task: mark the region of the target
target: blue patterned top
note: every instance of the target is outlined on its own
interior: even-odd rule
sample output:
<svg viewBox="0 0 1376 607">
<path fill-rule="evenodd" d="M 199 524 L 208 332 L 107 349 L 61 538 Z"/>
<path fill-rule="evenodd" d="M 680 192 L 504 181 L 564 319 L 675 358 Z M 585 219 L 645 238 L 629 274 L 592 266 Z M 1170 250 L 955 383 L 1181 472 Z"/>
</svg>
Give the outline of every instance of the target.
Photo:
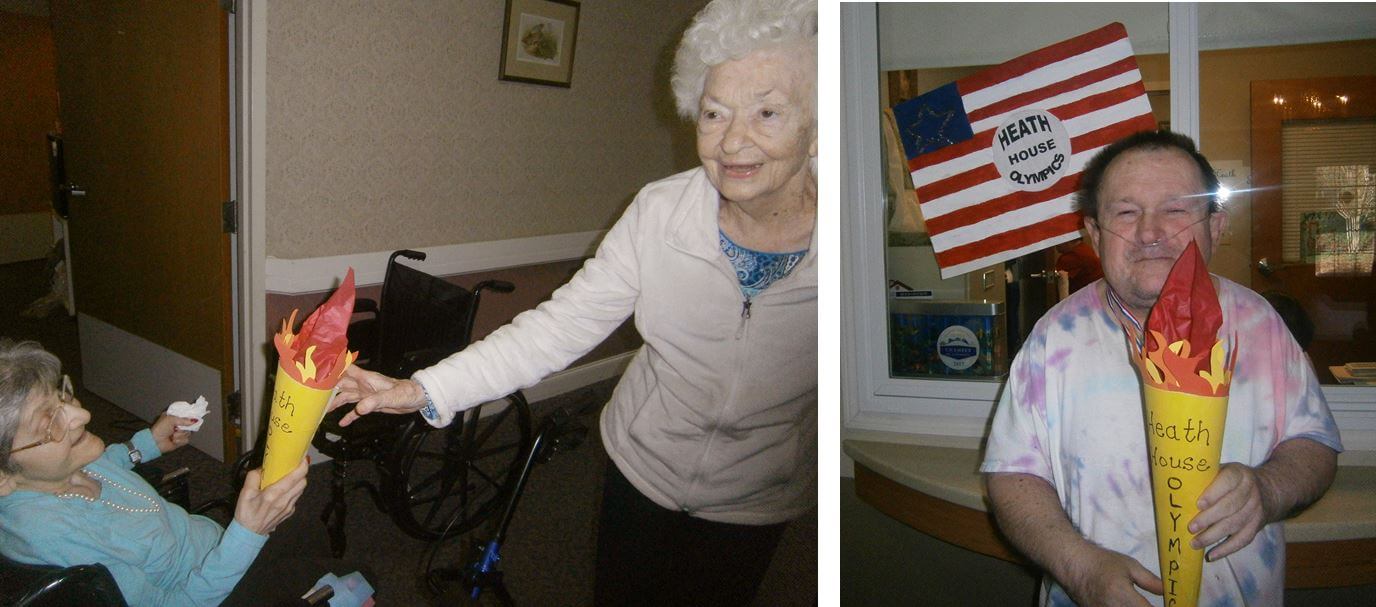
<svg viewBox="0 0 1376 607">
<path fill-rule="evenodd" d="M 752 298 L 769 287 L 774 282 L 788 275 L 791 271 L 806 255 L 807 249 L 801 251 L 788 253 L 773 253 L 757 251 L 736 245 L 724 232 L 719 230 L 720 247 L 737 274 L 741 289 L 747 298 Z"/>
</svg>

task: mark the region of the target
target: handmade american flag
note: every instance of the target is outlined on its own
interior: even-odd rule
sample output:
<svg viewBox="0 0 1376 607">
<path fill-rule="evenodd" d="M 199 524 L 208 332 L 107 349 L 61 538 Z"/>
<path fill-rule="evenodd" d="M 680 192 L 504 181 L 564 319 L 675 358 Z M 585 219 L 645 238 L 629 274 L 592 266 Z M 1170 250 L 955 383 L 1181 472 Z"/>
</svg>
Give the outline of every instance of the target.
<svg viewBox="0 0 1376 607">
<path fill-rule="evenodd" d="M 1072 204 L 1082 168 L 1099 149 L 1134 132 L 1157 128 L 1124 25 L 1114 24 L 1030 53 L 936 89 L 894 107 L 911 174 L 942 277 L 948 278 L 1078 238 L 1081 221 Z"/>
</svg>

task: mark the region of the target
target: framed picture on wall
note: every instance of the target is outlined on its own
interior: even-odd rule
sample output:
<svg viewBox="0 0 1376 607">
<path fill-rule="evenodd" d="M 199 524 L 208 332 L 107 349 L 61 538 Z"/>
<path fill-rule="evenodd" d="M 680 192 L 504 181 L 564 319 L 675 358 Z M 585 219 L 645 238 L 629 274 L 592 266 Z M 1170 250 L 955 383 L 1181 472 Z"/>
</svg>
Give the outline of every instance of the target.
<svg viewBox="0 0 1376 607">
<path fill-rule="evenodd" d="M 570 87 L 574 59 L 579 11 L 579 3 L 572 0 L 507 0 L 506 7 L 500 75 L 499 79 L 566 87 Z"/>
</svg>

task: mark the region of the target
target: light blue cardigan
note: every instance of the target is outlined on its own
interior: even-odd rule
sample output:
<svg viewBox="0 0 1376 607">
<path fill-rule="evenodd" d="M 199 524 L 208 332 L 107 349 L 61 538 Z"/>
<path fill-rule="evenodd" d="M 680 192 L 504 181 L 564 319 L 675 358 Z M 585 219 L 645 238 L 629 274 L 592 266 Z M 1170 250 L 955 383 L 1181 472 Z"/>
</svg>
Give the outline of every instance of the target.
<svg viewBox="0 0 1376 607">
<path fill-rule="evenodd" d="M 103 456 L 85 468 L 156 500 L 163 509 L 157 513 L 131 513 L 115 509 L 101 501 L 90 502 L 77 498 L 60 498 L 52 494 L 20 490 L 0 498 L 0 551 L 17 562 L 66 566 L 99 562 L 109 569 L 129 605 L 218 605 L 233 589 L 268 539 L 232 521 L 226 531 L 207 517 L 188 514 L 184 509 L 163 499 L 147 482 L 133 472 L 125 445 L 109 445 Z M 146 507 L 148 503 L 106 484 L 100 498 L 128 507 Z M 137 432 L 132 440 L 147 461 L 162 455 L 149 430 Z"/>
</svg>

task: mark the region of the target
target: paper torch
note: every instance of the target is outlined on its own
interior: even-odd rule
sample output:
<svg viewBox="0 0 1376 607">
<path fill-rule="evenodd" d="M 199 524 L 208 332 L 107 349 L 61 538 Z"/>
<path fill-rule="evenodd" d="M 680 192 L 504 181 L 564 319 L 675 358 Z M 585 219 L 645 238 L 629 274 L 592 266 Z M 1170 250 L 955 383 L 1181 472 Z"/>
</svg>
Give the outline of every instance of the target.
<svg viewBox="0 0 1376 607">
<path fill-rule="evenodd" d="M 1147 321 L 1144 344 L 1134 347 L 1133 358 L 1141 373 L 1144 389 L 1144 409 L 1161 577 L 1164 585 L 1166 605 L 1194 606 L 1198 603 L 1204 551 L 1191 548 L 1187 525 L 1199 512 L 1196 502 L 1218 473 L 1232 369 L 1236 361 L 1236 339 L 1230 348 L 1218 335 L 1223 320 L 1218 298 L 1197 245 L 1192 241 L 1174 264 Z"/>
<path fill-rule="evenodd" d="M 336 386 L 344 371 L 357 358 L 357 352 L 348 351 L 346 331 L 353 312 L 355 297 L 354 274 L 350 267 L 341 286 L 305 320 L 297 334 L 292 332 L 298 310 L 293 310 L 289 319 L 284 319 L 281 331 L 275 335 L 274 342 L 279 358 L 269 417 L 260 488 L 265 488 L 283 477 L 299 464 L 317 429 Z"/>
</svg>

